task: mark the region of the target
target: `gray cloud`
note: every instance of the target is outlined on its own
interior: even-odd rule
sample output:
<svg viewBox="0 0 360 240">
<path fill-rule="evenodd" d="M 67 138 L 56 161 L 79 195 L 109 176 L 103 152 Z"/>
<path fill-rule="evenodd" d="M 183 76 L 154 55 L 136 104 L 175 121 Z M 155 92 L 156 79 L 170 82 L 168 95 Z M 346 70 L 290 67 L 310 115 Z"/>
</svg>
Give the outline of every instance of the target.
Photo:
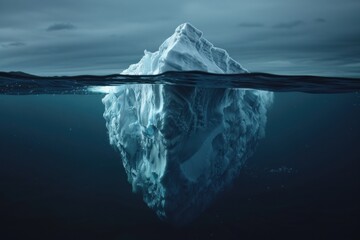
<svg viewBox="0 0 360 240">
<path fill-rule="evenodd" d="M 21 47 L 26 45 L 26 43 L 22 42 L 12 42 L 8 43 L 5 43 L 1 44 L 1 46 L 6 48 L 7 47 Z"/>
<path fill-rule="evenodd" d="M 118 72 L 141 58 L 144 49 L 155 51 L 164 40 L 172 34 L 176 26 L 184 22 L 190 22 L 204 32 L 205 37 L 215 45 L 228 50 L 229 54 L 251 71 L 266 71 L 278 73 L 312 73 L 326 69 L 331 72 L 352 71 L 360 64 L 360 30 L 355 23 L 360 21 L 360 1 L 352 0 L 343 0 L 341 5 L 337 0 L 273 0 L 270 5 L 269 0 L 259 0 L 252 4 L 245 4 L 245 0 L 224 0 L 220 1 L 204 0 L 184 0 L 177 4 L 167 0 L 155 0 L 151 1 L 139 0 L 76 0 L 31 0 L 0 0 L 0 71 L 25 71 L 36 74 L 98 74 Z"/>
<path fill-rule="evenodd" d="M 324 23 L 327 21 L 323 18 L 315 18 L 314 21 L 318 23 Z"/>
<path fill-rule="evenodd" d="M 74 25 L 70 23 L 56 23 L 54 24 L 53 24 L 47 27 L 46 31 L 56 31 L 67 30 L 71 30 L 76 28 L 75 25 Z"/>
<path fill-rule="evenodd" d="M 265 26 L 265 24 L 256 22 L 241 22 L 243 23 L 239 23 L 238 26 L 238 27 L 251 28 L 260 28 Z"/>
<path fill-rule="evenodd" d="M 282 29 L 291 29 L 299 27 L 305 24 L 305 22 L 300 20 L 294 20 L 296 21 L 285 22 L 279 23 L 274 25 L 273 28 Z"/>
</svg>

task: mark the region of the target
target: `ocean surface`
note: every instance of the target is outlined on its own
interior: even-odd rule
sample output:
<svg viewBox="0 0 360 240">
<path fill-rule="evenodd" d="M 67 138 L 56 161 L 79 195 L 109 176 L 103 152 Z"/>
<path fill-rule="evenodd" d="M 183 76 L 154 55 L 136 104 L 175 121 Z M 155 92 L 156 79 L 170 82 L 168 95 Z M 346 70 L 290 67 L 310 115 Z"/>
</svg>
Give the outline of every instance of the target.
<svg viewBox="0 0 360 240">
<path fill-rule="evenodd" d="M 153 76 L 124 76 L 120 75 L 60 77 L 40 77 L 18 72 L 0 73 L 0 239 L 210 239 L 357 239 L 360 235 L 360 78 L 348 78 L 308 76 L 284 76 L 261 73 L 230 75 L 220 75 L 197 72 L 169 73 Z M 275 91 L 274 102 L 268 112 L 265 138 L 260 141 L 254 155 L 249 159 L 232 186 L 220 195 L 205 212 L 188 225 L 176 226 L 163 221 L 144 203 L 141 194 L 133 192 L 126 175 L 119 153 L 109 143 L 109 138 L 103 117 L 104 106 L 101 100 L 111 88 L 124 84 L 164 84 L 208 88 L 241 88 Z"/>
</svg>

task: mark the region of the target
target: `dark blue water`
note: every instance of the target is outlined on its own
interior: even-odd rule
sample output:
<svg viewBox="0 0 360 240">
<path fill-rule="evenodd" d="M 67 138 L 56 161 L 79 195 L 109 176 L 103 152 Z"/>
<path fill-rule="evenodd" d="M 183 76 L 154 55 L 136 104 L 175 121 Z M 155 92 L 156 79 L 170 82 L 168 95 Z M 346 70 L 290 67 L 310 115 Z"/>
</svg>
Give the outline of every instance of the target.
<svg viewBox="0 0 360 240">
<path fill-rule="evenodd" d="M 232 187 L 224 193 L 199 217 L 191 224 L 181 227 L 175 227 L 160 220 L 146 205 L 139 194 L 132 193 L 118 153 L 110 146 L 103 116 L 104 107 L 101 101 L 102 95 L 28 95 L 18 96 L 0 95 L 0 197 L 1 239 L 218 239 L 358 239 L 360 232 L 360 94 L 356 92 L 356 85 L 352 85 L 354 90 L 347 93 L 330 94 L 325 91 L 321 94 L 289 92 L 275 93 L 275 101 L 269 112 L 265 138 L 261 140 L 254 156 L 250 158 Z M 330 89 L 326 83 L 324 89 Z"/>
<path fill-rule="evenodd" d="M 343 93 L 360 91 L 360 78 L 330 77 L 317 76 L 285 75 L 279 75 L 264 73 L 219 74 L 196 71 L 189 71 L 187 72 L 167 72 L 157 75 L 123 75 L 117 74 L 101 76 L 88 75 L 72 76 L 54 76 L 56 77 L 36 76 L 21 72 L 0 72 L 0 94 L 16 95 L 33 94 L 88 94 L 102 92 L 102 88 L 127 84 L 161 84 L 192 87 L 217 88 L 238 88 L 255 89 L 282 92 L 328 93 Z"/>
</svg>

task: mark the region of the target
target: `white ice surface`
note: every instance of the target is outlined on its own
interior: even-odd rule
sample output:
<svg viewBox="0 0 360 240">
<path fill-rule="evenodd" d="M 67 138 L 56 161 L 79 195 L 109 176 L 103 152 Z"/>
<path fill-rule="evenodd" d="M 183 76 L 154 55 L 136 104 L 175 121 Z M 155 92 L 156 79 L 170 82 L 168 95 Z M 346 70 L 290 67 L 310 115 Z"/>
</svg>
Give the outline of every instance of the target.
<svg viewBox="0 0 360 240">
<path fill-rule="evenodd" d="M 150 75 L 162 73 L 168 71 L 183 71 L 198 70 L 215 73 L 240 73 L 247 72 L 241 65 L 231 58 L 225 50 L 215 47 L 209 41 L 202 37 L 202 32 L 188 23 L 184 23 L 177 27 L 174 34 L 164 41 L 164 42 L 159 48 L 159 50 L 153 53 L 145 50 L 143 58 L 136 64 L 130 65 L 128 69 L 124 70 L 121 74 L 138 75 Z"/>
</svg>

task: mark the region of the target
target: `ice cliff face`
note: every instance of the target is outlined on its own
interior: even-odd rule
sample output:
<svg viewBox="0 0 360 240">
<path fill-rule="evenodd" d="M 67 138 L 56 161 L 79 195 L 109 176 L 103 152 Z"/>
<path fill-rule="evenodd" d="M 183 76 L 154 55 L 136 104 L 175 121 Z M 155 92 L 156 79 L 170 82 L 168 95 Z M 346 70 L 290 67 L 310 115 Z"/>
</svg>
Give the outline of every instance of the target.
<svg viewBox="0 0 360 240">
<path fill-rule="evenodd" d="M 110 143 L 120 151 L 128 179 L 135 191 L 141 191 L 145 201 L 159 216 L 176 224 L 183 224 L 190 221 L 202 212 L 225 187 L 229 185 L 238 174 L 244 162 L 254 151 L 259 139 L 264 136 L 267 109 L 271 105 L 273 97 L 272 93 L 255 90 L 233 89 L 207 89 L 203 88 L 163 85 L 126 85 L 118 88 L 116 92 L 107 94 L 103 99 L 105 106 L 104 116 L 109 133 Z M 226 51 L 215 47 L 203 37 L 201 32 L 189 24 L 182 24 L 176 29 L 174 34 L 163 43 L 156 53 L 145 52 L 145 56 L 136 64 L 131 65 L 123 74 L 156 74 L 168 71 L 198 70 L 219 73 L 242 73 L 247 71 L 228 55 Z"/>
</svg>

